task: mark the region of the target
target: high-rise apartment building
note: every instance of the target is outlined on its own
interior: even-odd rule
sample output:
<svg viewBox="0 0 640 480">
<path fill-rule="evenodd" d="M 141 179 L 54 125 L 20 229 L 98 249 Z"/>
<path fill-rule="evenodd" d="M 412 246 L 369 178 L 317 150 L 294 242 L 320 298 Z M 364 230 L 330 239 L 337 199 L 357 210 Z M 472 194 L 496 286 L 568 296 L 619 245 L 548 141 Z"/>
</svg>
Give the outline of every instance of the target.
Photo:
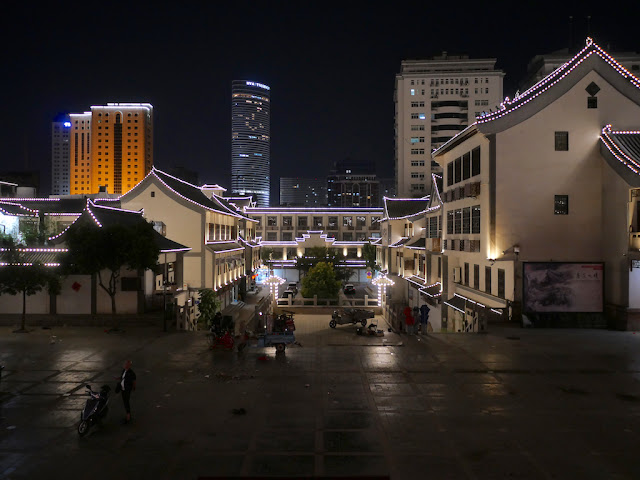
<svg viewBox="0 0 640 480">
<path fill-rule="evenodd" d="M 427 60 L 404 60 L 401 64 L 401 72 L 396 75 L 395 95 L 395 172 L 398 196 L 402 198 L 421 197 L 428 194 L 432 170 L 439 171 L 437 164 L 432 163 L 431 152 L 474 122 L 477 115 L 498 105 L 503 99 L 503 71 L 495 69 L 496 59 L 470 59 L 466 56 L 452 56 L 445 53 Z"/>
<path fill-rule="evenodd" d="M 92 106 L 91 111 L 80 114 L 71 114 L 70 151 L 70 194 L 89 194 L 98 193 L 102 186 L 108 193 L 125 194 L 150 172 L 153 165 L 153 105 L 146 103 L 109 103 L 105 106 Z"/>
<path fill-rule="evenodd" d="M 51 193 L 54 195 L 69 195 L 69 180 L 70 170 L 69 166 L 70 156 L 70 140 L 71 122 L 68 114 L 59 114 L 54 119 L 51 125 Z"/>
<path fill-rule="evenodd" d="M 326 178 L 310 178 L 280 177 L 280 206 L 287 206 L 320 207 L 327 206 L 327 183 Z"/>
<path fill-rule="evenodd" d="M 270 87 L 261 83 L 245 80 L 233 80 L 232 85 L 232 145 L 231 176 L 232 196 L 252 196 L 259 207 L 270 207 Z"/>
</svg>

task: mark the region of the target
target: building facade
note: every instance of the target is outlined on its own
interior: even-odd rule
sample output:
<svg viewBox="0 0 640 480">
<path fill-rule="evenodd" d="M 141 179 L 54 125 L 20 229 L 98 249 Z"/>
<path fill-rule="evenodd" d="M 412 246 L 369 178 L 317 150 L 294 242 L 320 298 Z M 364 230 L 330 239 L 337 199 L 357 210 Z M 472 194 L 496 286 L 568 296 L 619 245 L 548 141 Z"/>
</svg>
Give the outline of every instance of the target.
<svg viewBox="0 0 640 480">
<path fill-rule="evenodd" d="M 308 178 L 286 177 L 280 177 L 280 206 L 317 207 L 322 207 L 327 205 L 327 183 L 325 178 Z"/>
<path fill-rule="evenodd" d="M 69 186 L 70 166 L 70 142 L 71 122 L 68 114 L 59 114 L 53 121 L 51 127 L 51 195 L 68 195 L 70 192 Z"/>
<path fill-rule="evenodd" d="M 71 127 L 70 136 L 70 194 L 97 194 L 101 189 L 113 194 L 125 194 L 149 173 L 153 165 L 153 105 L 146 103 L 110 103 L 105 106 L 92 106 L 91 111 L 80 114 L 70 114 Z"/>
<path fill-rule="evenodd" d="M 380 207 L 379 201 L 380 197 L 380 183 L 375 173 L 375 165 L 371 162 L 356 162 L 349 160 L 335 162 L 335 163 L 327 179 L 327 203 L 328 207 L 349 208 L 357 207 L 370 208 Z"/>
<path fill-rule="evenodd" d="M 516 98 L 505 100 L 498 110 L 482 115 L 473 124 L 432 154 L 443 170 L 443 295 L 442 327 L 450 331 L 478 331 L 484 317 L 499 312 L 511 318 L 544 326 L 603 326 L 638 329 L 640 300 L 640 257 L 637 239 L 640 174 L 640 80 L 589 38 L 584 49 Z"/>
<path fill-rule="evenodd" d="M 395 103 L 395 161 L 396 193 L 399 198 L 418 198 L 428 194 L 432 171 L 439 172 L 439 166 L 431 161 L 431 151 L 439 146 L 474 122 L 477 116 L 499 104 L 503 97 L 503 72 L 495 68 L 496 59 L 470 59 L 466 56 L 452 56 L 445 53 L 427 60 L 402 60 L 400 73 L 396 75 L 394 99 Z"/>
<path fill-rule="evenodd" d="M 232 103 L 231 114 L 232 118 L 231 169 L 231 180 L 232 194 L 240 196 L 252 195 L 259 206 L 270 206 L 270 87 L 261 83 L 245 80 L 233 80 L 232 85 Z"/>
</svg>

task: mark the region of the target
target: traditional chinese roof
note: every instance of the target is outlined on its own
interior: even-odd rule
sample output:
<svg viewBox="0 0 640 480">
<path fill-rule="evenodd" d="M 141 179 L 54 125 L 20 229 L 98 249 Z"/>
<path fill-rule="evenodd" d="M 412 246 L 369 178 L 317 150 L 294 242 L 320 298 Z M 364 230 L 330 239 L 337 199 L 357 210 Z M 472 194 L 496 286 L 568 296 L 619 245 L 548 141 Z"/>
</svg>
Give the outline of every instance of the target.
<svg viewBox="0 0 640 480">
<path fill-rule="evenodd" d="M 389 247 L 395 248 L 404 246 L 408 241 L 409 243 L 410 238 L 406 237 L 404 237 L 394 243 L 389 245 Z"/>
<path fill-rule="evenodd" d="M 0 201 L 0 213 L 5 215 L 18 216 L 38 216 L 38 210 L 34 210 L 26 207 L 18 203 L 8 202 L 4 201 Z"/>
<path fill-rule="evenodd" d="M 384 214 L 386 220 L 392 220 L 403 219 L 424 213 L 429 208 L 429 195 L 418 199 L 400 199 L 384 197 Z"/>
<path fill-rule="evenodd" d="M 244 213 L 246 207 L 250 207 L 255 206 L 256 202 L 252 199 L 251 195 L 246 197 L 224 197 L 224 200 L 230 204 L 236 207 L 239 211 Z"/>
<path fill-rule="evenodd" d="M 181 198 L 194 205 L 207 210 L 229 215 L 247 220 L 253 221 L 238 211 L 235 207 L 231 205 L 223 198 L 216 195 L 208 196 L 203 192 L 202 187 L 197 186 L 175 177 L 153 167 L 151 171 L 146 177 L 127 193 L 123 194 L 121 198 L 124 197 L 135 195 L 141 186 L 148 183 L 149 179 L 155 178 L 171 192 Z"/>
<path fill-rule="evenodd" d="M 219 242 L 212 242 L 206 244 L 207 249 L 215 253 L 222 253 L 227 252 L 244 250 L 244 246 L 237 242 L 233 241 L 221 241 Z"/>
<path fill-rule="evenodd" d="M 39 248 L 16 248 L 14 252 L 7 248 L 0 248 L 0 266 L 15 265 L 26 266 L 30 266 L 36 263 L 40 263 L 45 266 L 52 267 L 59 266 L 61 256 L 65 254 L 68 250 L 64 248 L 57 248 L 41 247 Z M 16 263 L 15 253 L 18 257 Z"/>
<path fill-rule="evenodd" d="M 640 187 L 640 131 L 613 131 L 611 125 L 607 125 L 602 131 L 600 138 L 600 149 L 604 159 L 630 186 L 636 187 Z"/>
<path fill-rule="evenodd" d="M 404 246 L 408 248 L 419 249 L 423 249 L 423 251 L 426 247 L 426 241 L 424 237 L 419 237 L 410 242 L 406 243 Z"/>
<path fill-rule="evenodd" d="M 64 238 L 67 231 L 76 225 L 87 224 L 93 224 L 100 228 L 116 225 L 133 226 L 147 222 L 142 215 L 142 211 L 134 211 L 100 205 L 97 205 L 90 200 L 88 200 L 85 208 L 80 216 L 66 229 L 58 235 L 49 238 L 49 241 L 56 243 L 64 242 Z M 154 230 L 154 239 L 161 253 L 192 250 L 191 248 L 167 238 Z"/>
<path fill-rule="evenodd" d="M 49 198 L 0 198 L 0 208 L 6 211 L 10 214 L 20 214 L 24 215 L 27 211 L 31 211 L 36 215 L 43 213 L 46 215 L 80 215 L 86 206 L 87 198 L 80 196 L 69 198 L 61 198 L 57 197 Z M 96 198 L 91 200 L 96 204 L 102 204 L 114 207 L 120 207 L 120 201 L 108 198 Z M 10 207 L 12 205 L 18 205 L 22 207 L 22 212 L 18 209 Z"/>
<path fill-rule="evenodd" d="M 486 112 L 477 117 L 476 121 L 441 146 L 432 153 L 434 157 L 449 150 L 462 141 L 478 132 L 486 135 L 496 133 L 512 127 L 526 120 L 542 110 L 566 93 L 590 72 L 594 71 L 624 95 L 630 98 L 635 98 L 640 105 L 640 80 L 614 59 L 591 39 L 587 37 L 585 47 L 572 58 L 524 92 L 518 94 L 512 99 L 506 97 L 495 111 Z"/>
</svg>

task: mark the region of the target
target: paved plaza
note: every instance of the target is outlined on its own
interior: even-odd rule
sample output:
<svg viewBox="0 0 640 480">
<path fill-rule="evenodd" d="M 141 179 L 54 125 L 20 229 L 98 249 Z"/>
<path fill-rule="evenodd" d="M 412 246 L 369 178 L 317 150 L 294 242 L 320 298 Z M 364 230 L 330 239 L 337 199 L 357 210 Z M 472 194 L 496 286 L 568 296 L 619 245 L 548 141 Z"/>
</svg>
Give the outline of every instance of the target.
<svg viewBox="0 0 640 480">
<path fill-rule="evenodd" d="M 242 353 L 208 349 L 204 332 L 164 332 L 158 327 L 133 327 L 120 334 L 109 334 L 97 327 L 34 328 L 30 334 L 14 334 L 10 327 L 0 327 L 0 363 L 6 366 L 0 385 L 0 479 L 76 478 L 183 479 L 239 477 L 314 478 L 357 477 L 403 479 L 640 479 L 640 462 L 636 449 L 640 443 L 640 334 L 599 330 L 541 330 L 492 325 L 488 334 L 436 334 L 410 337 L 385 331 L 384 337 L 357 337 L 354 326 L 328 327 L 329 315 L 296 315 L 297 336 L 301 344 L 278 356 L 273 349 L 246 348 Z M 139 385 L 132 397 L 133 424 L 121 425 L 124 412 L 120 395 L 111 396 L 111 412 L 102 427 L 96 426 L 86 438 L 78 438 L 76 428 L 85 399 L 83 384 L 114 386 L 126 358 L 132 358 Z"/>
</svg>

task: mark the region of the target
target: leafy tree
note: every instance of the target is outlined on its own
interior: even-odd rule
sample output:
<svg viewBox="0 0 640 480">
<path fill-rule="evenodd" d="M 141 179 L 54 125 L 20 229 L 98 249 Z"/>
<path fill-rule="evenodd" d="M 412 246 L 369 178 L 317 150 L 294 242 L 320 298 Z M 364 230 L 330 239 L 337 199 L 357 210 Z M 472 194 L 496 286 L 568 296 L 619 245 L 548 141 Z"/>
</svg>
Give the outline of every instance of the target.
<svg viewBox="0 0 640 480">
<path fill-rule="evenodd" d="M 363 246 L 362 252 L 363 258 L 366 262 L 366 267 L 374 273 L 380 270 L 380 266 L 376 262 L 376 246 L 370 243 L 368 243 Z"/>
<path fill-rule="evenodd" d="M 216 313 L 219 310 L 221 303 L 216 292 L 210 289 L 199 289 L 200 300 L 198 306 L 198 320 L 203 322 L 210 327 Z"/>
<path fill-rule="evenodd" d="M 100 227 L 89 224 L 81 224 L 69 229 L 66 234 L 65 241 L 69 250 L 63 262 L 66 271 L 70 273 L 93 274 L 97 275 L 99 286 L 111 297 L 111 309 L 116 323 L 116 297 L 118 280 L 120 279 L 121 269 L 125 267 L 134 270 L 154 269 L 157 263 L 159 249 L 155 242 L 155 234 L 152 224 L 147 222 L 141 222 L 134 225 L 115 225 Z"/>
<path fill-rule="evenodd" d="M 340 282 L 346 282 L 352 275 L 352 269 L 340 266 L 344 262 L 345 258 L 343 254 L 337 249 L 333 249 L 322 246 L 320 247 L 310 247 L 305 253 L 305 255 L 296 259 L 296 265 L 301 277 L 309 272 L 311 268 L 321 262 L 329 263 L 333 266 L 335 278 Z"/>
<path fill-rule="evenodd" d="M 40 263 L 35 263 L 31 265 L 25 265 L 24 258 L 13 244 L 10 242 L 7 265 L 0 268 L 0 295 L 5 294 L 15 295 L 22 294 L 23 304 L 21 320 L 21 328 L 16 332 L 26 332 L 26 298 L 39 292 L 45 287 L 47 287 L 48 293 L 52 295 L 60 294 L 61 284 L 57 270 L 50 267 L 46 267 Z"/>
<path fill-rule="evenodd" d="M 303 297 L 311 297 L 316 294 L 319 298 L 337 298 L 341 283 L 336 277 L 333 265 L 328 262 L 318 262 L 316 265 L 310 268 L 307 274 L 302 280 L 302 293 Z"/>
</svg>

